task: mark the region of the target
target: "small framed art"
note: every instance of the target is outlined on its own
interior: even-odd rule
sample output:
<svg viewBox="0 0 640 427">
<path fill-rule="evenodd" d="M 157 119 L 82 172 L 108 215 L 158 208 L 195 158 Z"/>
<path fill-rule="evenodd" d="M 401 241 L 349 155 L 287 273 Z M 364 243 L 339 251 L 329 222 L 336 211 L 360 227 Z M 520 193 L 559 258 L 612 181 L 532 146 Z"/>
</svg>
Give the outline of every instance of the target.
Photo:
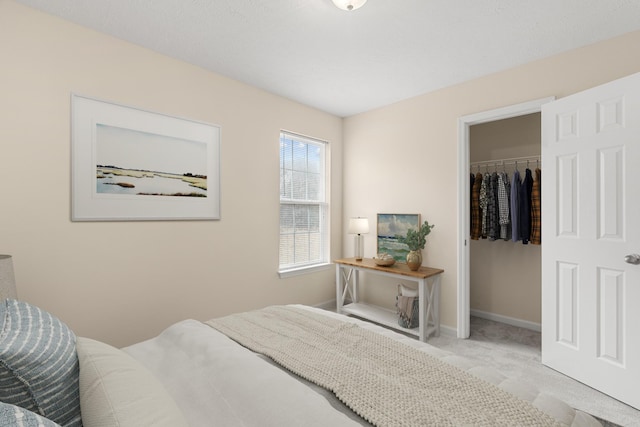
<svg viewBox="0 0 640 427">
<path fill-rule="evenodd" d="M 382 213 L 377 215 L 377 253 L 385 253 L 389 254 L 398 262 L 406 262 L 406 256 L 409 251 L 408 245 L 398 242 L 397 235 L 406 236 L 407 230 L 412 229 L 417 230 L 420 224 L 420 214 L 404 214 Z"/>
</svg>

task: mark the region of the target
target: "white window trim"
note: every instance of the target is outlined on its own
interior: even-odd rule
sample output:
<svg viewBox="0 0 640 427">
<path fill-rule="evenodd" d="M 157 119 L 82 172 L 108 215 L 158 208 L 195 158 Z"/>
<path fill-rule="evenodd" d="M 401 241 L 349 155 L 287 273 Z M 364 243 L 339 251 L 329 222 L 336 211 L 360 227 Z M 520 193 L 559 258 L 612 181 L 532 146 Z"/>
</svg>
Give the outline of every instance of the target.
<svg viewBox="0 0 640 427">
<path fill-rule="evenodd" d="M 278 272 L 279 277 L 282 278 L 292 277 L 301 275 L 313 273 L 326 270 L 333 268 L 333 263 L 324 263 L 322 264 L 317 264 L 306 266 L 280 270 Z"/>
<path fill-rule="evenodd" d="M 331 147 L 328 141 L 281 129 L 280 134 L 285 134 L 315 143 L 321 143 L 325 144 L 324 149 L 324 200 L 321 204 L 325 205 L 326 219 L 326 257 L 326 261 L 308 265 L 297 266 L 289 268 L 278 268 L 278 274 L 280 278 L 285 278 L 327 270 L 333 268 L 333 264 L 331 261 L 331 197 L 331 176 L 330 172 L 331 156 Z M 293 204 L 303 204 L 307 201 L 297 200 L 280 200 L 279 206 L 284 202 L 290 202 Z"/>
</svg>

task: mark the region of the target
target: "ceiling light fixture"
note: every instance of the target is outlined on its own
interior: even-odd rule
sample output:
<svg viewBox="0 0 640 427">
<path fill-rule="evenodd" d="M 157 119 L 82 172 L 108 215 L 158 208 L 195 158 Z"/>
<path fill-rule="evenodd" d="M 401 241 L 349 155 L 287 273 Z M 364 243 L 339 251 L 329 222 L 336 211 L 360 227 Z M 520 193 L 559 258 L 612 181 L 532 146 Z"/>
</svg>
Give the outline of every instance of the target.
<svg viewBox="0 0 640 427">
<path fill-rule="evenodd" d="M 337 7 L 343 10 L 351 11 L 359 8 L 365 4 L 367 0 L 332 0 L 336 7 Z"/>
</svg>

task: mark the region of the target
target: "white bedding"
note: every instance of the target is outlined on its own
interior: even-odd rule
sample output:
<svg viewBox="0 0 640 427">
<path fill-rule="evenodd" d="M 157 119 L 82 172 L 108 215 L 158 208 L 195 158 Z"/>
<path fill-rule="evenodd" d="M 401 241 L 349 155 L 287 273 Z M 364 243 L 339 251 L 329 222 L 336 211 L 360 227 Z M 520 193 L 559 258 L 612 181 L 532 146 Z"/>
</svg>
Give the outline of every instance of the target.
<svg viewBox="0 0 640 427">
<path fill-rule="evenodd" d="M 174 399 L 192 426 L 300 426 L 302 419 L 307 426 L 355 426 L 359 425 L 332 407 L 328 400 L 291 376 L 203 323 L 193 320 L 186 320 L 173 325 L 153 339 L 124 349 L 154 373 Z"/>
<path fill-rule="evenodd" d="M 153 339 L 123 349 L 144 365 L 161 381 L 180 407 L 190 424 L 194 426 L 222 425 L 227 426 L 347 426 L 367 424 L 326 392 L 282 370 L 265 359 L 241 346 L 205 324 L 194 320 L 187 320 L 175 324 Z M 508 379 L 494 370 L 477 366 L 471 361 L 373 324 L 311 307 L 296 306 L 359 325 L 405 343 L 461 368 L 518 396 L 569 426 L 599 426 L 598 421 L 586 414 L 575 410 L 555 398 L 541 394 L 533 387 Z"/>
</svg>

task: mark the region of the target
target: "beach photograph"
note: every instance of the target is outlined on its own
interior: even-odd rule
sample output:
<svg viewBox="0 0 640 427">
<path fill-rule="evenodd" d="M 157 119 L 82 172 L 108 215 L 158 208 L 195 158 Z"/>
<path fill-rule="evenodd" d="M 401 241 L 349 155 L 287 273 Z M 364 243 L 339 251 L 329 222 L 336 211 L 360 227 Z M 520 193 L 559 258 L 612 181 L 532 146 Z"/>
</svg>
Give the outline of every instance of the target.
<svg viewBox="0 0 640 427">
<path fill-rule="evenodd" d="M 96 192 L 100 194 L 127 195 L 134 197 L 159 196 L 207 197 L 207 147 L 205 143 L 102 124 L 96 124 Z"/>
</svg>

